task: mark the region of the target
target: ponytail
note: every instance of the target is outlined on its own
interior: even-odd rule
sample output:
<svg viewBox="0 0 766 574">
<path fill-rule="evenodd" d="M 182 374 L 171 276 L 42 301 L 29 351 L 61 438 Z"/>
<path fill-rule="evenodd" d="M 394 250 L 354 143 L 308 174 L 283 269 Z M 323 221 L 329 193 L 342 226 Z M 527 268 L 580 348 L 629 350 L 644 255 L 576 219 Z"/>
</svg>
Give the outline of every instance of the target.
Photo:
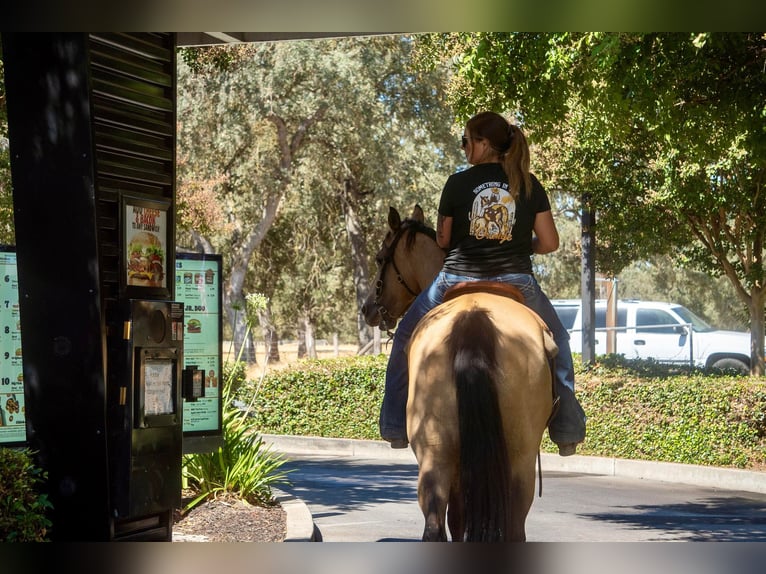
<svg viewBox="0 0 766 574">
<path fill-rule="evenodd" d="M 530 171 L 530 156 L 529 149 L 526 138 L 521 129 L 512 124 L 508 124 L 508 132 L 509 146 L 502 157 L 502 166 L 508 178 L 509 186 L 509 190 L 514 200 L 518 199 L 521 189 L 524 188 L 526 198 L 530 198 L 532 189 Z"/>
<path fill-rule="evenodd" d="M 492 149 L 499 158 L 508 179 L 510 192 L 514 200 L 518 199 L 522 189 L 524 189 L 526 198 L 531 197 L 530 155 L 527 141 L 525 135 L 519 127 L 510 123 L 501 115 L 494 112 L 485 111 L 477 114 L 470 118 L 466 124 L 466 128 L 471 135 L 487 139 Z"/>
</svg>

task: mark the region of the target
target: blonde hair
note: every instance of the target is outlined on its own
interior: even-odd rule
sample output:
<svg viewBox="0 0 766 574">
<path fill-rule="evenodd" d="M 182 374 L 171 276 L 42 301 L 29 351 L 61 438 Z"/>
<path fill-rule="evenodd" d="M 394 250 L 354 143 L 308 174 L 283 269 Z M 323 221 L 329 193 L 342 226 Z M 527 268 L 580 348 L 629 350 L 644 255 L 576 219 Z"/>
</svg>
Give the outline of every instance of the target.
<svg viewBox="0 0 766 574">
<path fill-rule="evenodd" d="M 525 190 L 525 196 L 529 199 L 532 189 L 530 171 L 530 155 L 527 140 L 522 130 L 517 126 L 508 122 L 503 116 L 494 112 L 481 112 L 470 118 L 466 124 L 466 129 L 472 137 L 485 139 L 489 142 L 490 146 L 499 156 L 509 184 L 509 190 L 514 200 L 518 199 L 522 188 Z"/>
</svg>

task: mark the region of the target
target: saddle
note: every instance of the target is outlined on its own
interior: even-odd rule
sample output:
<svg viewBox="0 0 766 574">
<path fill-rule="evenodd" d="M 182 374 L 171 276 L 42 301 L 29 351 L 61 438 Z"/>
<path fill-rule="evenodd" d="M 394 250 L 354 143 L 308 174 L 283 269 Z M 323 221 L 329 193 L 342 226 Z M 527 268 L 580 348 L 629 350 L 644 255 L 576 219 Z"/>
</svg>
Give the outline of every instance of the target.
<svg viewBox="0 0 766 574">
<path fill-rule="evenodd" d="M 444 302 L 448 301 L 462 295 L 467 294 L 480 292 L 493 294 L 508 297 L 520 303 L 524 303 L 524 297 L 520 290 L 514 286 L 506 283 L 491 281 L 468 281 L 455 284 L 444 293 Z"/>
</svg>

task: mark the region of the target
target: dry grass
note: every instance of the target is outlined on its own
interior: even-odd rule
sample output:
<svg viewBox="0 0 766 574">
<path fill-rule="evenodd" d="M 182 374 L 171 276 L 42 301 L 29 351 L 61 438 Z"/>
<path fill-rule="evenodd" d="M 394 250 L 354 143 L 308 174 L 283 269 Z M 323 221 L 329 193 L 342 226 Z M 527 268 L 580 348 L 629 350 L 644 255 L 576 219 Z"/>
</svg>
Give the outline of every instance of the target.
<svg viewBox="0 0 766 574">
<path fill-rule="evenodd" d="M 282 369 L 305 360 L 307 358 L 298 358 L 298 342 L 282 342 L 279 346 L 280 361 L 275 363 L 267 360 L 264 343 L 259 341 L 256 345 L 256 364 L 249 367 L 247 373 L 247 378 L 251 380 L 261 378 L 264 374 L 264 368 L 266 373 Z M 316 346 L 317 359 L 324 359 L 357 355 L 358 345 L 352 344 L 339 344 L 337 347 L 331 343 L 320 342 Z M 223 349 L 224 353 L 223 359 L 225 363 L 236 360 L 236 355 L 230 342 L 226 342 Z M 384 346 L 382 352 L 387 353 L 389 349 Z"/>
</svg>

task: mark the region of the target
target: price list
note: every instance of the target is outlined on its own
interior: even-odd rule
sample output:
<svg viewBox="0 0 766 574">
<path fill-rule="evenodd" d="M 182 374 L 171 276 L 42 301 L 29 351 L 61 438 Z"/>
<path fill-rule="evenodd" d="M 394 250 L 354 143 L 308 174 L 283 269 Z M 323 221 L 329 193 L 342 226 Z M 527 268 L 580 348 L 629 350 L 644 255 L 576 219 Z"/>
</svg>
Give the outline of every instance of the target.
<svg viewBox="0 0 766 574">
<path fill-rule="evenodd" d="M 221 382 L 221 327 L 220 280 L 221 264 L 220 259 L 211 259 L 201 255 L 196 260 L 193 255 L 185 254 L 184 258 L 176 257 L 176 300 L 184 303 L 184 367 L 195 365 L 204 371 L 204 397 L 194 401 L 183 401 L 183 431 L 217 431 L 220 427 L 219 415 L 220 411 Z"/>
<path fill-rule="evenodd" d="M 22 443 L 26 442 L 25 409 L 20 316 L 18 298 L 18 290 L 16 253 L 8 251 L 0 251 L 0 418 L 0 444 Z"/>
</svg>

